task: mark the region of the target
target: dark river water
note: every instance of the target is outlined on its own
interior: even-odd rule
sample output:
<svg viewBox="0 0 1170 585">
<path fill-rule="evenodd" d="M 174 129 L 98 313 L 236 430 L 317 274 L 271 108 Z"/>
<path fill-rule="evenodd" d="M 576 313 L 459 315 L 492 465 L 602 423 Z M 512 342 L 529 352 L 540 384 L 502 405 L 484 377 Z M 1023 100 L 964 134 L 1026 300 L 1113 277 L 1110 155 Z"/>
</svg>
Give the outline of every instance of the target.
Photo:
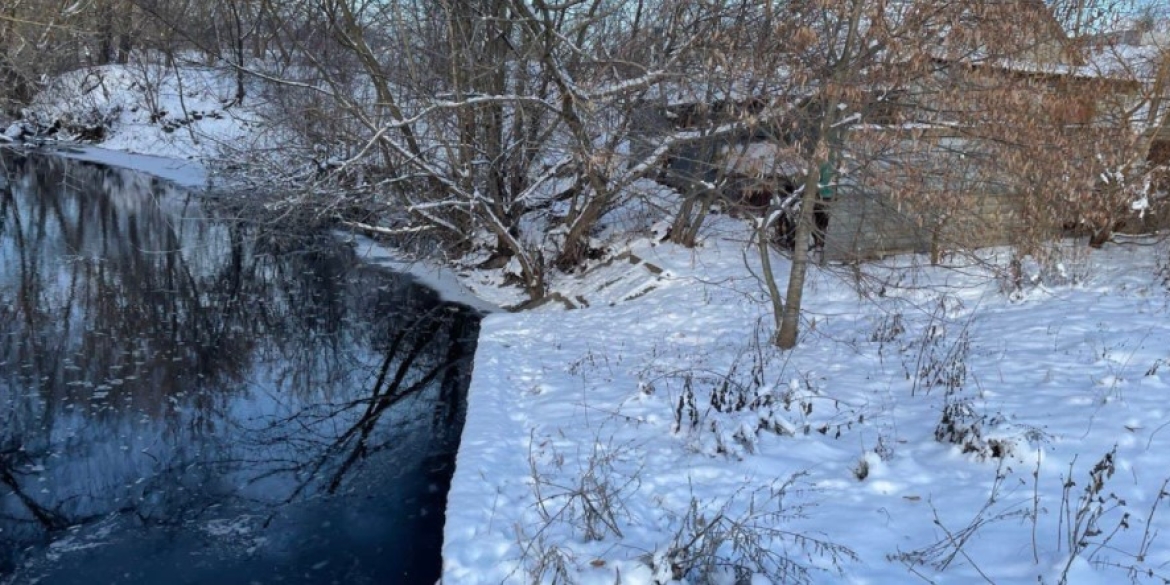
<svg viewBox="0 0 1170 585">
<path fill-rule="evenodd" d="M 443 518 L 479 317 L 403 276 L 363 262 L 350 247 L 328 234 L 295 234 L 231 219 L 194 195 L 142 174 L 50 157 L 25 157 L 0 151 L 0 527 L 0 584 L 365 584 L 434 583 L 439 576 Z"/>
</svg>

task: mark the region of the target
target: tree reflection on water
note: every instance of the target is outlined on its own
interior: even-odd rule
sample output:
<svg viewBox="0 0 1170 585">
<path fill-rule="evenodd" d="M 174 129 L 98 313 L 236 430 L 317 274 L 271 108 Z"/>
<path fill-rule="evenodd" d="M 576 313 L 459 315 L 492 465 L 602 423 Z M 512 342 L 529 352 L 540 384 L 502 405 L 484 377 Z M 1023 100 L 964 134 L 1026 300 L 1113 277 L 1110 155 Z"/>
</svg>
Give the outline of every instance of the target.
<svg viewBox="0 0 1170 585">
<path fill-rule="evenodd" d="M 446 304 L 408 279 L 366 264 L 328 235 L 285 233 L 212 214 L 192 195 L 144 175 L 48 157 L 6 155 L 0 186 L 0 580 L 66 534 L 113 518 L 134 530 L 187 526 L 222 516 L 225 510 L 246 510 L 266 523 L 292 503 L 364 490 L 368 484 L 350 480 L 371 467 L 395 471 L 434 464 L 433 457 L 450 459 L 461 428 L 460 410 L 478 322 L 466 309 Z M 441 514 L 428 521 L 441 527 Z"/>
</svg>

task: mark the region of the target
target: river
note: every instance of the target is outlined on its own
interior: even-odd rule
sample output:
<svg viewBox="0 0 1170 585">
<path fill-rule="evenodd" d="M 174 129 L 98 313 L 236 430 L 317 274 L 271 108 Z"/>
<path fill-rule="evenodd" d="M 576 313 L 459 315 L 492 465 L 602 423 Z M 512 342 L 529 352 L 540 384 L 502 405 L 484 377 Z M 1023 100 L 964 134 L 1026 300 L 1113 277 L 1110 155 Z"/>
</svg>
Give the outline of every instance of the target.
<svg viewBox="0 0 1170 585">
<path fill-rule="evenodd" d="M 362 261 L 349 246 L 332 235 L 233 218 L 200 196 L 148 175 L 55 157 L 0 152 L 0 583 L 100 584 L 434 583 L 438 577 L 445 501 L 457 447 L 479 316 L 400 275 Z"/>
</svg>

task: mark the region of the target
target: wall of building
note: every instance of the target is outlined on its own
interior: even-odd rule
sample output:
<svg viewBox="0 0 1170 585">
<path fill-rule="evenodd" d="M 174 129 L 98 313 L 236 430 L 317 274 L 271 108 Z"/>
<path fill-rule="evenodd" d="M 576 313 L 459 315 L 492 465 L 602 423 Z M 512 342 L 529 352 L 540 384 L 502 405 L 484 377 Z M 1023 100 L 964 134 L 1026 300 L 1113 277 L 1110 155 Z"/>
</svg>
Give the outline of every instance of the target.
<svg viewBox="0 0 1170 585">
<path fill-rule="evenodd" d="M 860 189 L 841 189 L 835 199 L 826 205 L 830 216 L 825 238 L 823 257 L 829 261 L 852 262 L 903 253 L 935 254 L 955 249 L 966 249 L 1011 244 L 1012 226 L 1019 222 L 1019 198 L 1007 193 L 971 192 L 964 195 L 964 209 L 945 215 L 918 210 L 908 203 L 896 203 L 888 194 Z"/>
</svg>

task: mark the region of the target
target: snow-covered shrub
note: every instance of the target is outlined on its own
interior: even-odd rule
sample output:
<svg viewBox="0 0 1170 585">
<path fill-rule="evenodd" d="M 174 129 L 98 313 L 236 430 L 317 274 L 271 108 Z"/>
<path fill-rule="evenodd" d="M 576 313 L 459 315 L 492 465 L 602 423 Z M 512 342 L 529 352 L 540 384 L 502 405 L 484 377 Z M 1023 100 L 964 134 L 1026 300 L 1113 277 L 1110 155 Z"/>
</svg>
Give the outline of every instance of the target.
<svg viewBox="0 0 1170 585">
<path fill-rule="evenodd" d="M 1070 464 L 1068 474 L 1062 478 L 1062 491 L 1057 539 L 1057 553 L 1062 555 L 1063 562 L 1057 565 L 1059 571 L 1053 581 L 1059 585 L 1074 583 L 1074 569 L 1079 565 L 1123 570 L 1131 583 L 1151 582 L 1170 583 L 1170 574 L 1165 572 L 1165 564 L 1153 567 L 1149 556 L 1159 533 L 1150 529 L 1151 522 L 1165 499 L 1170 498 L 1170 478 L 1164 479 L 1143 520 L 1135 516 L 1124 499 L 1107 487 L 1119 465 L 1116 445 L 1090 469 L 1078 496 L 1075 491 L 1079 484 L 1072 478 L 1075 459 Z M 1113 542 L 1116 537 L 1135 526 L 1144 526 L 1144 531 L 1134 550 L 1120 550 Z"/>
<path fill-rule="evenodd" d="M 890 343 L 898 339 L 905 331 L 905 327 L 903 321 L 903 315 L 897 312 L 884 314 L 881 320 L 876 326 L 873 332 L 870 336 L 870 341 L 883 344 Z"/>
<path fill-rule="evenodd" d="M 926 328 L 921 343 L 921 351 L 918 359 L 916 379 L 916 387 L 923 389 L 927 395 L 931 389 L 942 388 L 948 396 L 961 390 L 967 382 L 967 358 L 970 351 L 969 335 L 965 327 L 960 333 L 958 340 L 949 346 L 946 342 L 946 326 L 938 323 L 933 323 Z"/>
<path fill-rule="evenodd" d="M 1039 247 L 1035 253 L 1012 258 L 1007 267 L 1000 277 L 1000 290 L 1014 299 L 1022 298 L 1023 293 L 1028 290 L 1043 287 L 1055 287 L 1078 286 L 1088 281 L 1091 276 L 1090 248 L 1068 241 L 1055 241 Z"/>
<path fill-rule="evenodd" d="M 110 134 L 122 111 L 120 106 L 106 103 L 78 107 L 69 111 L 56 113 L 42 110 L 25 110 L 23 121 L 27 133 L 38 136 L 49 136 L 66 140 L 93 142 L 100 142 Z"/>
<path fill-rule="evenodd" d="M 32 105 L 22 111 L 23 122 L 34 134 L 71 140 L 100 141 L 106 138 L 126 107 L 124 85 L 129 82 L 128 73 L 109 67 L 96 67 L 78 70 L 56 77 L 40 92 Z"/>
<path fill-rule="evenodd" d="M 978 413 L 970 400 L 948 394 L 939 422 L 935 430 L 935 439 L 940 442 L 953 444 L 959 447 L 963 453 L 971 453 L 982 459 L 992 458 L 1001 459 L 1014 453 L 1016 442 L 1009 437 L 989 436 L 984 427 L 996 426 L 1003 422 L 998 416 L 992 417 Z"/>
<path fill-rule="evenodd" d="M 948 328 L 936 314 L 925 328 L 920 339 L 915 363 L 904 362 L 908 378 L 913 378 L 912 395 L 920 388 L 928 395 L 932 389 L 942 389 L 943 401 L 939 420 L 935 427 L 934 436 L 937 441 L 957 446 L 962 453 L 975 455 L 979 459 L 1003 459 L 1016 453 L 1021 445 L 1036 439 L 1034 430 L 1017 428 L 998 414 L 991 416 L 979 412 L 972 397 L 967 393 L 968 373 L 967 361 L 971 350 L 968 323 L 963 325 L 956 340 L 952 343 L 947 336 Z"/>
<path fill-rule="evenodd" d="M 700 371 L 688 371 L 678 374 L 678 380 L 681 386 L 674 408 L 674 432 L 693 436 L 700 451 L 737 456 L 744 452 L 751 453 L 755 451 L 757 432 L 765 429 L 791 435 L 795 426 L 779 417 L 773 417 L 775 405 L 780 398 L 771 386 L 766 384 L 762 378 L 764 364 L 758 361 L 749 364 L 750 373 L 745 379 L 740 376 L 741 363 L 737 360 L 726 374 Z M 761 418 L 758 413 L 765 412 L 769 415 Z"/>
<path fill-rule="evenodd" d="M 626 496 L 638 488 L 641 480 L 637 473 L 625 474 L 619 472 L 616 465 L 625 450 L 620 446 L 602 442 L 599 438 L 593 442 L 592 450 L 581 463 L 581 468 L 574 473 L 563 474 L 564 459 L 547 441 L 539 447 L 531 446 L 529 456 L 530 482 L 536 502 L 536 509 L 544 524 L 563 523 L 574 527 L 586 541 L 600 541 L 611 535 L 622 538 L 621 524 L 628 515 L 624 503 Z"/>
<path fill-rule="evenodd" d="M 521 543 L 524 554 L 525 571 L 530 583 L 554 583 L 568 585 L 576 582 L 573 576 L 576 560 L 572 551 L 552 543 L 543 530 L 532 535 L 525 533 L 522 528 L 518 526 L 517 541 Z"/>
<path fill-rule="evenodd" d="M 917 341 L 905 348 L 903 366 L 907 380 L 912 380 L 911 397 L 920 390 L 928 396 L 932 390 L 939 389 L 943 392 L 943 403 L 934 436 L 937 441 L 958 446 L 962 452 L 974 454 L 981 459 L 991 458 L 1000 459 L 1013 454 L 1016 444 L 1026 440 L 1000 417 L 981 414 L 967 392 L 968 376 L 968 361 L 971 350 L 969 321 L 950 328 L 945 317 L 951 309 L 944 297 L 939 302 Z M 952 341 L 949 335 L 957 326 L 958 330 L 957 338 Z M 996 428 L 996 432 L 989 432 L 988 428 Z"/>
<path fill-rule="evenodd" d="M 920 389 L 928 395 L 933 388 L 943 388 L 948 395 L 957 392 L 965 385 L 967 377 L 967 360 L 970 349 L 968 329 L 970 322 L 951 326 L 947 317 L 956 311 L 955 301 L 942 296 L 938 300 L 919 338 L 903 348 L 903 366 L 906 378 L 912 382 L 911 395 L 915 395 Z M 959 329 L 958 341 L 950 343 L 948 336 L 955 327 Z"/>
<path fill-rule="evenodd" d="M 565 460 L 574 458 L 552 447 L 552 438 L 533 437 L 529 447 L 530 485 L 540 523 L 535 526 L 515 525 L 515 537 L 521 551 L 519 568 L 530 583 L 576 583 L 586 556 L 581 555 L 587 548 L 578 541 L 623 540 L 623 530 L 639 531 L 648 524 L 663 523 L 663 532 L 670 537 L 657 543 L 650 552 L 633 560 L 643 572 L 634 581 L 665 585 L 717 583 L 811 583 L 814 576 L 826 573 L 843 574 L 844 563 L 859 560 L 852 550 L 818 535 L 795 531 L 792 523 L 807 516 L 810 488 L 801 472 L 763 486 L 747 484 L 725 497 L 699 496 L 693 493 L 684 508 L 664 508 L 665 516 L 652 518 L 638 514 L 647 509 L 625 504 L 642 486 L 643 467 L 629 467 L 629 445 L 611 443 L 595 437 L 593 451 L 580 457 L 579 468 L 574 471 Z M 596 568 L 606 565 L 605 558 L 593 558 L 588 564 Z"/>
<path fill-rule="evenodd" d="M 686 440 L 689 447 L 698 452 L 714 456 L 744 457 L 756 452 L 759 438 L 763 433 L 790 436 L 815 432 L 839 436 L 843 428 L 852 423 L 841 420 L 840 403 L 823 393 L 814 374 L 808 373 L 793 377 L 785 372 L 786 358 L 782 352 L 755 335 L 724 371 L 698 367 L 665 373 L 643 383 L 664 386 L 670 391 L 673 420 L 672 432 Z"/>
<path fill-rule="evenodd" d="M 823 572 L 841 572 L 841 564 L 858 558 L 849 548 L 817 537 L 790 531 L 787 527 L 792 520 L 803 517 L 806 505 L 801 502 L 800 473 L 789 478 L 755 490 L 743 490 L 721 503 L 705 502 L 693 497 L 686 511 L 673 520 L 677 525 L 670 545 L 648 556 L 656 585 L 674 583 L 756 583 L 757 576 L 774 583 L 811 583 L 814 575 Z"/>
<path fill-rule="evenodd" d="M 654 364 L 641 374 L 640 384 L 645 394 L 665 390 L 673 423 L 671 431 L 696 452 L 714 456 L 742 457 L 757 453 L 758 441 L 765 435 L 803 435 L 817 433 L 837 438 L 862 417 L 820 388 L 824 381 L 813 372 L 788 372 L 789 356 L 767 341 L 762 328 L 757 328 L 745 344 L 729 351 L 730 363 L 722 366 L 704 364 L 703 358 L 697 356 L 683 357 L 693 365 L 667 370 Z"/>
<path fill-rule="evenodd" d="M 904 563 L 914 575 L 921 575 L 918 566 L 929 567 L 938 572 L 945 572 L 955 564 L 956 559 L 962 559 L 982 575 L 982 571 L 965 548 L 983 529 L 1006 520 L 1034 519 L 1034 511 L 1015 506 L 1005 507 L 999 504 L 1004 498 L 1005 484 L 1011 471 L 1001 462 L 997 469 L 987 499 L 965 526 L 948 526 L 940 516 L 937 508 L 931 503 L 931 509 L 934 524 L 942 529 L 943 538 L 923 547 L 887 555 L 888 560 Z"/>
<path fill-rule="evenodd" d="M 1152 529 L 1154 519 L 1169 496 L 1170 478 L 1164 479 L 1146 510 L 1135 510 L 1109 486 L 1120 464 L 1116 445 L 1091 467 L 1083 478 L 1075 477 L 1076 456 L 1069 464 L 1067 473 L 1060 476 L 1060 502 L 1048 501 L 1042 495 L 1052 493 L 1039 487 L 1042 482 L 1039 459 L 1031 476 L 1032 485 L 1010 481 L 1012 468 L 1001 461 L 986 501 L 966 526 L 947 526 L 932 504 L 933 523 L 942 529 L 943 538 L 923 547 L 888 555 L 887 559 L 903 563 L 916 575 L 923 575 L 917 567 L 929 567 L 941 574 L 964 563 L 986 577 L 979 567 L 980 558 L 968 550 L 986 528 L 1006 520 L 1026 522 L 1031 525 L 1030 537 L 1025 536 L 1016 544 L 1023 549 L 1030 546 L 1036 573 L 1034 582 L 1046 585 L 1065 585 L 1084 582 L 1124 582 L 1120 577 L 1110 578 L 1100 571 L 1120 571 L 1130 583 L 1169 583 L 1170 577 L 1155 551 L 1159 531 Z M 1010 497 L 1014 485 L 1024 487 L 1033 493 L 1023 506 L 1018 499 Z M 1056 512 L 1055 522 L 1040 522 L 1051 510 Z M 1139 538 L 1123 538 L 1130 529 L 1141 533 Z M 1014 547 L 1013 543 L 1001 542 L 1000 547 Z"/>
</svg>

